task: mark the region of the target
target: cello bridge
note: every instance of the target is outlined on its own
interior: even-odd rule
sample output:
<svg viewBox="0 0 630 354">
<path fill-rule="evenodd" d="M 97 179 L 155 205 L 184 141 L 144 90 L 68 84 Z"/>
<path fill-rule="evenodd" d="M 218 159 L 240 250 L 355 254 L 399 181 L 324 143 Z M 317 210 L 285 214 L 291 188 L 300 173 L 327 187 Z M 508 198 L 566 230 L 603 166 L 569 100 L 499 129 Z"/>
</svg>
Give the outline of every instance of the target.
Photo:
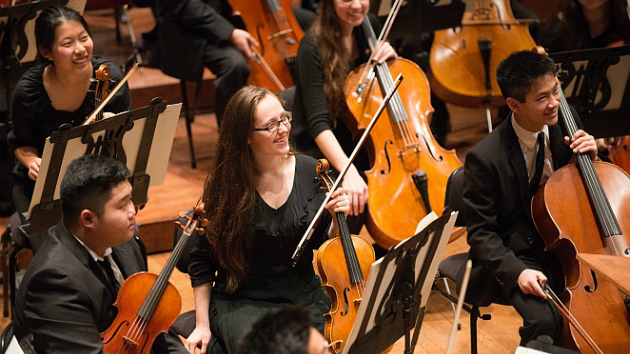
<svg viewBox="0 0 630 354">
<path fill-rule="evenodd" d="M 414 154 L 418 154 L 421 152 L 421 148 L 419 143 L 413 143 L 411 144 L 407 144 L 403 149 L 398 152 L 398 157 L 401 159 L 405 159 L 406 156 L 408 151 L 409 151 Z"/>
<path fill-rule="evenodd" d="M 268 40 L 271 41 L 284 36 L 288 34 L 293 32 L 293 29 L 287 29 L 280 31 L 273 34 L 268 37 Z M 290 44 L 292 44 L 291 42 Z"/>
</svg>

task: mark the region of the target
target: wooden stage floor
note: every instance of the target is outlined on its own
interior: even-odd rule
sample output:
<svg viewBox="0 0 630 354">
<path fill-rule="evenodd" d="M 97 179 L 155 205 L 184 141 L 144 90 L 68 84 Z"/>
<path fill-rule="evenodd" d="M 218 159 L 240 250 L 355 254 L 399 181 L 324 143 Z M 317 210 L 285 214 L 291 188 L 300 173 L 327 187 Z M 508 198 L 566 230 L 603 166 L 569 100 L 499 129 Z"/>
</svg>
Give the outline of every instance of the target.
<svg viewBox="0 0 630 354">
<path fill-rule="evenodd" d="M 149 201 L 145 208 L 138 213 L 137 220 L 141 225 L 141 236 L 154 250 L 158 250 L 171 240 L 174 227 L 172 222 L 179 212 L 190 209 L 200 196 L 215 148 L 217 133 L 216 118 L 211 113 L 198 116 L 193 125 L 194 142 L 196 150 L 198 167 L 194 170 L 190 168 L 190 158 L 184 120 L 180 119 L 175 136 L 164 185 L 150 188 Z M 483 311 L 492 315 L 492 321 L 479 321 L 478 340 L 481 353 L 496 354 L 514 353 L 519 340 L 518 329 L 521 319 L 511 307 L 492 305 Z M 434 293 L 429 300 L 428 307 L 415 353 L 445 353 L 453 315 L 449 302 Z M 483 111 L 449 106 L 452 119 L 452 132 L 449 136 L 447 145 L 457 148 L 461 160 L 465 157 L 465 152 L 485 135 L 485 116 Z M 91 27 L 98 54 L 122 64 L 130 52 L 126 27 L 122 27 L 123 42 L 120 46 L 115 42 L 113 16 L 107 11 L 86 13 L 86 18 Z M 152 96 L 168 96 L 167 101 L 176 103 L 181 101 L 177 80 L 168 77 L 153 69 L 143 68 L 135 74 L 130 83 L 136 107 L 148 104 Z M 192 290 L 188 276 L 175 270 L 171 280 L 182 296 L 182 313 L 194 309 Z M 464 312 L 460 318 L 461 328 L 458 332 L 453 353 L 470 353 L 469 316 Z M 130 13 L 137 36 L 151 28 L 154 23 L 149 9 L 132 9 Z M 157 274 L 167 261 L 170 251 L 149 255 L 149 270 Z M 445 256 L 466 251 L 468 247 L 463 237 L 447 246 Z M 395 344 L 391 354 L 404 353 L 404 342 L 400 340 Z M 10 320 L 6 318 L 0 318 L 0 325 L 2 329 Z M 0 218 L 0 227 L 6 227 L 7 218 Z M 207 81 L 213 77 L 208 72 Z"/>
</svg>

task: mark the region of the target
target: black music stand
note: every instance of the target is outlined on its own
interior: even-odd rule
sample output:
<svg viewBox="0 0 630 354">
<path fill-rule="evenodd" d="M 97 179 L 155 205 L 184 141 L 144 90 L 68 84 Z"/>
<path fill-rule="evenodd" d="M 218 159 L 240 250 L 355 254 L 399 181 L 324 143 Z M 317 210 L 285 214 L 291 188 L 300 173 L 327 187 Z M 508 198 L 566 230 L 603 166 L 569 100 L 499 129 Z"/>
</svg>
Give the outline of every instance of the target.
<svg viewBox="0 0 630 354">
<path fill-rule="evenodd" d="M 457 217 L 457 211 L 437 218 L 434 213 L 428 215 L 435 219 L 415 235 L 391 248 L 385 256 L 372 265 L 365 292 L 354 327 L 343 350 L 343 354 L 376 354 L 382 352 L 400 338 L 405 337 L 405 354 L 411 354 L 417 342 L 428 299 L 438 266 Z"/>
<path fill-rule="evenodd" d="M 409 0 L 407 3 L 402 5 L 390 32 L 389 38 L 398 38 L 403 37 L 412 33 L 416 34 L 426 32 L 430 33 L 439 30 L 461 26 L 462 18 L 467 5 L 460 0 L 453 0 L 448 4 L 437 5 L 441 0 Z M 370 11 L 379 17 L 383 22 L 395 0 L 370 0 Z"/>
<path fill-rule="evenodd" d="M 612 48 L 606 48 L 561 52 L 549 55 L 560 66 L 562 86 L 569 104 L 574 106 L 584 125 L 585 130 L 597 138 L 621 136 L 630 134 L 630 46 Z"/>
<path fill-rule="evenodd" d="M 74 159 L 87 154 L 97 154 L 113 158 L 125 164 L 131 172 L 129 179 L 132 186 L 132 200 L 136 206 L 142 206 L 148 201 L 147 194 L 149 185 L 162 185 L 181 107 L 181 104 L 169 106 L 159 98 L 154 98 L 149 106 L 122 113 L 104 120 L 84 126 L 73 127 L 64 124 L 48 138 L 42 156 L 42 163 L 27 217 L 29 223 L 21 227 L 23 232 L 29 237 L 29 241 L 34 250 L 38 249 L 43 240 L 39 236 L 57 223 L 61 218 L 61 208 L 59 188 L 67 166 Z"/>
</svg>

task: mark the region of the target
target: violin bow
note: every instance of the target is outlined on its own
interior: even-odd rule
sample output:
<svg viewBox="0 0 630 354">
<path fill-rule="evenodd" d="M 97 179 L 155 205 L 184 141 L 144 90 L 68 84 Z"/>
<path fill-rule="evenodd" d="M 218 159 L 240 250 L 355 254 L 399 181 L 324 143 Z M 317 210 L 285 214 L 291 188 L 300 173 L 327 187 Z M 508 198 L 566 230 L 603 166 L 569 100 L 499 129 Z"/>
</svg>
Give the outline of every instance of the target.
<svg viewBox="0 0 630 354">
<path fill-rule="evenodd" d="M 138 67 L 138 62 L 135 62 L 131 69 L 127 73 L 122 79 L 111 91 L 107 96 L 95 110 L 88 117 L 81 125 L 84 126 L 95 122 L 96 117 L 98 113 L 102 111 L 105 106 L 113 97 L 116 92 L 122 88 L 124 84 L 128 81 L 129 77 L 135 72 Z"/>
<path fill-rule="evenodd" d="M 315 228 L 325 209 L 326 204 L 330 201 L 332 193 L 336 190 L 346 174 L 371 131 L 393 95 L 396 91 L 403 79 L 402 74 L 399 74 L 396 79 L 393 86 L 384 98 L 381 104 L 362 135 L 349 158 L 348 162 L 342 170 L 339 175 L 327 196 L 326 196 L 319 209 L 303 236 L 292 256 L 293 266 L 295 267 L 313 233 Z"/>
<path fill-rule="evenodd" d="M 559 298 L 546 283 L 542 288 L 547 298 L 561 313 L 578 332 L 583 338 L 595 353 L 600 354 L 604 354 L 601 350 L 568 309 L 567 309 Z"/>
</svg>

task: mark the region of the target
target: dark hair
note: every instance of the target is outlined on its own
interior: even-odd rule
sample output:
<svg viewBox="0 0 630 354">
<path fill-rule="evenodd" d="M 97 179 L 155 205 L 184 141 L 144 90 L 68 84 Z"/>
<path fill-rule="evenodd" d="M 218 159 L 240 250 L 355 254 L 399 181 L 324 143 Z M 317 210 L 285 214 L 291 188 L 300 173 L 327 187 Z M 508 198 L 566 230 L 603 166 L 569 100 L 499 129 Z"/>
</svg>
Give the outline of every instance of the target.
<svg viewBox="0 0 630 354">
<path fill-rule="evenodd" d="M 587 49 L 594 47 L 589 29 L 589 24 L 584 14 L 581 4 L 576 0 L 564 0 L 563 9 L 568 29 L 565 41 L 565 50 Z M 627 0 L 609 0 L 607 5 L 608 7 L 608 23 L 604 33 L 606 37 L 603 40 L 606 45 L 621 40 L 630 39 L 630 19 L 628 15 L 627 4 Z"/>
<path fill-rule="evenodd" d="M 242 340 L 237 351 L 238 354 L 308 354 L 308 348 L 310 336 L 310 312 L 301 306 L 288 306 L 280 310 L 266 314 L 254 323 L 250 331 Z"/>
<path fill-rule="evenodd" d="M 253 86 L 245 86 L 235 93 L 227 104 L 220 128 L 217 148 L 210 171 L 205 183 L 203 197 L 206 215 L 209 220 L 207 238 L 212 245 L 220 264 L 227 272 L 227 292 L 233 292 L 246 275 L 249 265 L 244 253 L 248 244 L 246 231 L 254 214 L 256 187 L 259 175 L 253 155 L 249 147 L 248 140 L 253 131 L 258 104 L 264 97 L 271 96 L 280 100 L 276 95 L 267 89 Z"/>
<path fill-rule="evenodd" d="M 120 162 L 110 158 L 98 155 L 85 155 L 76 159 L 69 164 L 61 184 L 61 189 L 60 189 L 63 220 L 66 226 L 72 225 L 79 217 L 82 210 L 88 209 L 94 212 L 99 216 L 102 215 L 104 206 L 111 197 L 111 190 L 126 179 L 129 174 L 129 170 Z"/>
<path fill-rule="evenodd" d="M 342 36 L 341 23 L 337 15 L 334 5 L 334 0 L 323 0 L 320 1 L 318 14 L 310 30 L 316 36 L 319 52 L 322 70 L 325 78 L 323 85 L 330 120 L 333 127 L 335 127 L 339 118 L 340 118 L 349 111 L 345 102 L 344 85 L 346 77 L 352 69 L 351 53 L 342 45 Z"/>
<path fill-rule="evenodd" d="M 38 58 L 43 62 L 49 61 L 41 55 L 41 48 L 51 52 L 55 37 L 57 27 L 64 23 L 71 21 L 74 21 L 82 25 L 91 37 L 89 26 L 81 14 L 74 10 L 66 7 L 53 6 L 43 10 L 36 20 L 35 25 L 35 32 L 36 44 L 38 51 Z"/>
<path fill-rule="evenodd" d="M 536 53 L 529 51 L 520 51 L 510 55 L 500 63 L 497 69 L 496 77 L 504 98 L 511 97 L 523 103 L 527 94 L 530 90 L 533 84 L 546 75 L 555 75 L 556 67 L 552 59 L 545 55 Z"/>
</svg>

